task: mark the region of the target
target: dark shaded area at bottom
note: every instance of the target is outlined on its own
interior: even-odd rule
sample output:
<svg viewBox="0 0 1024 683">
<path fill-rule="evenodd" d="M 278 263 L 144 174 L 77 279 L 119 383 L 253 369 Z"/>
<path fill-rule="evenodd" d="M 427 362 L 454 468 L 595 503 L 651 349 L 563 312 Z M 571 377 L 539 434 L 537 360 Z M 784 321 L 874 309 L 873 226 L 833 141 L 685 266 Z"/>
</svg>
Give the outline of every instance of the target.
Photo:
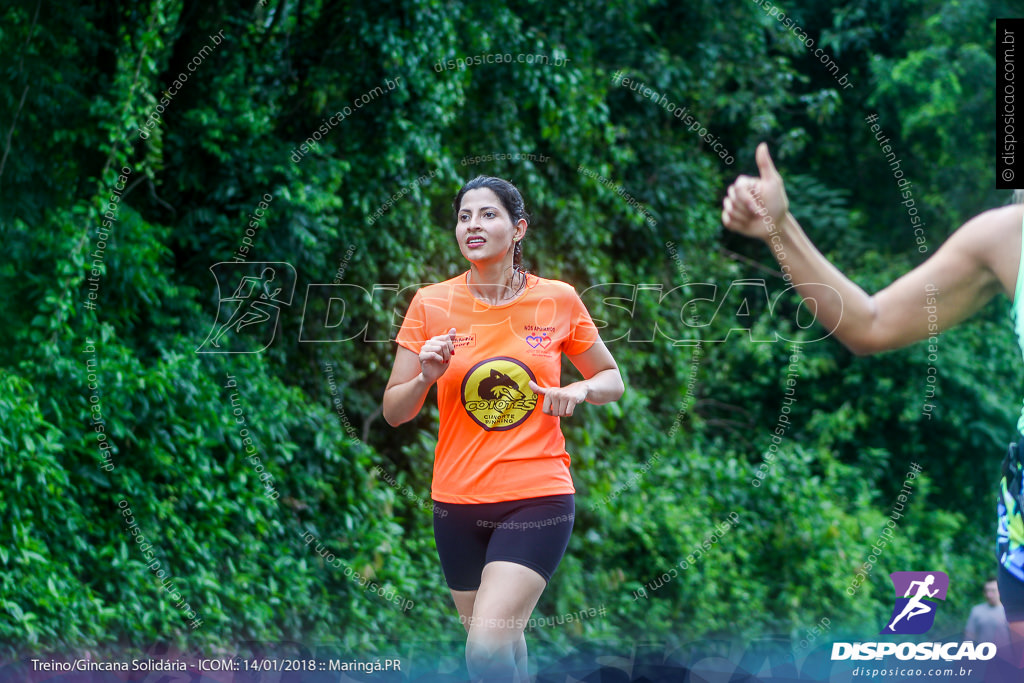
<svg viewBox="0 0 1024 683">
<path fill-rule="evenodd" d="M 869 682 L 902 683 L 913 681 L 972 683 L 1023 683 L 1024 673 L 998 657 L 989 662 L 877 661 L 832 661 L 830 642 L 796 654 L 767 639 L 746 643 L 712 640 L 669 645 L 655 643 L 583 642 L 567 647 L 536 640 L 530 642 L 530 661 L 535 683 L 842 683 Z M 32 655 L 0 667 L 0 683 L 287 683 L 347 683 L 351 681 L 374 683 L 464 683 L 467 679 L 463 658 L 464 640 L 382 642 L 373 652 L 344 650 L 332 644 L 311 645 L 294 642 L 240 642 L 235 653 L 206 660 L 201 670 L 199 657 L 157 646 L 128 652 L 116 661 L 132 666 L 133 660 L 162 659 L 185 662 L 187 671 L 130 670 L 126 672 L 33 670 Z M 337 669 L 342 666 L 377 661 L 399 661 L 401 670 L 362 671 Z M 283 662 L 311 662 L 324 670 L 284 670 Z M 51 653 L 33 656 L 42 661 L 75 661 L 76 656 Z M 870 676 L 863 672 L 864 667 L 889 670 L 886 674 Z M 927 675 L 928 671 L 951 670 L 951 675 Z M 908 670 L 925 669 L 925 676 L 907 675 Z M 239 670 L 223 670 L 224 662 L 233 663 Z"/>
</svg>

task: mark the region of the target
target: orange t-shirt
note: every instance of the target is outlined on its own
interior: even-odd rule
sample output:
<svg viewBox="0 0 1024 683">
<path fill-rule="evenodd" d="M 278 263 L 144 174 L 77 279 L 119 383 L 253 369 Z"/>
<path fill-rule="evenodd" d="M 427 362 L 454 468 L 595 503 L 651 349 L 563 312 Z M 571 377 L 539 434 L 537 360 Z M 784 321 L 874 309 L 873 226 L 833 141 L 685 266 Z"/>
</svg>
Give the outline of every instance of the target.
<svg viewBox="0 0 1024 683">
<path fill-rule="evenodd" d="M 417 355 L 426 340 L 456 328 L 455 351 L 448 369 L 437 382 L 440 423 L 433 470 L 432 499 L 449 503 L 488 503 L 575 492 L 569 470 L 570 461 L 558 418 L 542 412 L 543 397 L 533 392 L 527 383 L 532 379 L 540 386 L 560 386 L 561 354 L 582 354 L 598 339 L 598 332 L 589 314 L 572 285 L 528 275 L 526 287 L 513 301 L 493 306 L 474 297 L 468 289 L 468 272 L 446 281 L 419 289 L 414 297 L 395 341 Z"/>
</svg>

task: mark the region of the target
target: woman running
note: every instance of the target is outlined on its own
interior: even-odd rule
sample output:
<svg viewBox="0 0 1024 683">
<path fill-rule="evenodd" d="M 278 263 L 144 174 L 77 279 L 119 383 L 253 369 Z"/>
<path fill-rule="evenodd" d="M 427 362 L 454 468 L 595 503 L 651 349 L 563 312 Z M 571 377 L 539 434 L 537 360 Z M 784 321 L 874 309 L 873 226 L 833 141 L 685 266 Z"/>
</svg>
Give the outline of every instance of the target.
<svg viewBox="0 0 1024 683">
<path fill-rule="evenodd" d="M 865 355 L 906 346 L 940 331 L 953 327 L 982 308 L 1000 291 L 1011 298 L 1018 341 L 1024 353 L 1024 260 L 1022 256 L 1024 209 L 1021 203 L 987 211 L 966 222 L 930 258 L 873 296 L 850 281 L 815 248 L 788 209 L 788 201 L 781 176 L 776 169 L 763 142 L 755 152 L 760 178 L 740 176 L 730 187 L 723 203 L 722 222 L 728 229 L 766 242 L 816 318 L 855 354 Z M 999 564 L 998 585 L 1019 655 L 1024 638 L 1024 537 L 1022 467 L 1018 443 L 1012 443 L 1004 461 L 998 506 L 997 556 Z M 1024 439 L 1024 417 L 1022 413 L 1015 438 Z M 930 319 L 925 309 L 926 297 L 938 312 Z"/>
<path fill-rule="evenodd" d="M 416 417 L 432 385 L 436 383 L 440 420 L 432 479 L 435 541 L 445 579 L 467 633 L 466 662 L 472 680 L 529 681 L 524 627 L 567 547 L 574 519 L 574 491 L 560 418 L 571 416 L 580 403 L 604 404 L 618 399 L 624 390 L 620 372 L 573 286 L 527 273 L 521 266 L 522 242 L 529 223 L 521 193 L 508 181 L 481 175 L 465 184 L 454 199 L 455 237 L 470 270 L 446 281 L 422 288 L 415 294 L 400 331 L 393 369 L 383 399 L 383 417 L 394 427 Z M 563 352 L 585 379 L 559 387 Z"/>
</svg>

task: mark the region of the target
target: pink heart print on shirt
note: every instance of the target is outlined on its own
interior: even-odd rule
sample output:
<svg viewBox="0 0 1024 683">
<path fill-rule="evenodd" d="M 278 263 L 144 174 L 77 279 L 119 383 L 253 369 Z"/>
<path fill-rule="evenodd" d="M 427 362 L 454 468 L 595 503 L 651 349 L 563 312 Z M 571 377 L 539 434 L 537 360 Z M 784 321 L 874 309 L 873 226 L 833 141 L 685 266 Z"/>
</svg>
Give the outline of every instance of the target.
<svg viewBox="0 0 1024 683">
<path fill-rule="evenodd" d="M 546 333 L 541 336 L 530 335 L 525 338 L 528 345 L 535 349 L 539 346 L 544 349 L 548 347 L 552 340 Z"/>
</svg>

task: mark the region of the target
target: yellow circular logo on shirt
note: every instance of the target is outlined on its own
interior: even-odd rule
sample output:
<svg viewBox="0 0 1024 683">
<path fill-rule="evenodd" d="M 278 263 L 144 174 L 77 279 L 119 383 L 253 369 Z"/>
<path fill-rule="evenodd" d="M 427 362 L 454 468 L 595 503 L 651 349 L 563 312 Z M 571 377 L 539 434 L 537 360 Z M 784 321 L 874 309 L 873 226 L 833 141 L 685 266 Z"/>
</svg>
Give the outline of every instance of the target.
<svg viewBox="0 0 1024 683">
<path fill-rule="evenodd" d="M 463 404 L 471 418 L 484 429 L 490 431 L 501 431 L 511 429 L 521 424 L 536 406 L 538 397 L 529 387 L 529 380 L 537 380 L 528 367 L 518 360 L 507 357 L 497 357 L 482 361 L 474 366 L 466 375 L 462 384 L 461 396 Z"/>
</svg>

